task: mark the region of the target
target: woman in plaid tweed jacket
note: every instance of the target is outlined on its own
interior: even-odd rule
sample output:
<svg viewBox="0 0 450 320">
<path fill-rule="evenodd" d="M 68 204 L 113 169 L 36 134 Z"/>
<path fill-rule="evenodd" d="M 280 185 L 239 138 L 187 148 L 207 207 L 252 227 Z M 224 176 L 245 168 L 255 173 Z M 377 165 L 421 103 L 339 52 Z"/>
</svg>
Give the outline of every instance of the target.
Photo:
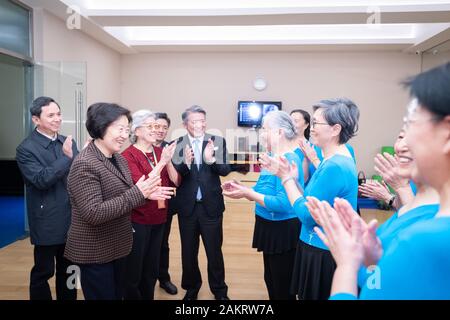
<svg viewBox="0 0 450 320">
<path fill-rule="evenodd" d="M 166 189 L 156 186 L 161 182 L 159 177 L 146 178 L 142 177 L 137 183 L 133 184 L 126 160 L 118 153 L 129 134 L 130 114 L 128 110 L 117 105 L 105 103 L 97 103 L 88 108 L 86 126 L 89 133 L 94 139 L 79 155 L 73 163 L 68 178 L 68 190 L 72 206 L 72 223 L 69 231 L 65 253 L 66 257 L 80 266 L 81 274 L 81 283 L 85 299 L 102 299 L 113 300 L 122 298 L 124 268 L 126 256 L 130 253 L 132 245 L 132 228 L 130 220 L 130 215 L 133 208 L 143 205 L 146 198 L 153 199 L 168 199 L 168 194 Z"/>
</svg>

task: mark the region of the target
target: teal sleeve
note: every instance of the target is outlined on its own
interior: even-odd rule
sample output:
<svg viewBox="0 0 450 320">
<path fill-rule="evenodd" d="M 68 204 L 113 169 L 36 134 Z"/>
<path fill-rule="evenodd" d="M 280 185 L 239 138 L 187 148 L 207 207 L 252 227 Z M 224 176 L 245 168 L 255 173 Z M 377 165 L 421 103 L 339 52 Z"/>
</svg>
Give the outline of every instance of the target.
<svg viewBox="0 0 450 320">
<path fill-rule="evenodd" d="M 345 184 L 346 177 L 342 175 L 342 173 L 338 165 L 334 163 L 330 163 L 326 165 L 321 172 L 316 172 L 321 176 L 318 176 L 308 185 L 307 192 L 305 192 L 305 197 L 301 197 L 296 200 L 293 206 L 295 212 L 302 223 L 303 224 L 316 224 L 309 212 L 305 204 L 306 202 L 306 196 L 312 196 L 322 201 L 326 201 L 332 206 L 335 198 L 339 195 L 341 190 Z"/>
<path fill-rule="evenodd" d="M 348 293 L 338 293 L 331 296 L 330 296 L 329 300 L 358 300 L 358 299 L 355 295 Z"/>
<path fill-rule="evenodd" d="M 280 179 L 277 179 L 276 186 L 275 185 L 276 191 L 276 195 L 266 195 L 264 198 L 264 202 L 266 209 L 275 213 L 281 213 L 285 214 L 291 211 L 292 207 L 290 203 L 287 195 L 284 188 L 281 183 Z"/>
<path fill-rule="evenodd" d="M 293 208 L 297 216 L 303 225 L 304 224 L 311 224 L 315 223 L 307 208 L 305 204 L 306 203 L 306 199 L 302 196 L 301 196 L 293 203 Z"/>
<path fill-rule="evenodd" d="M 395 248 L 391 247 L 388 252 L 384 255 L 378 264 L 381 271 L 381 290 L 370 290 L 364 286 L 361 292 L 361 299 L 368 300 L 387 299 L 430 300 L 450 299 L 450 292 L 449 288 L 450 276 L 448 269 L 450 265 L 450 257 L 442 252 L 448 252 L 448 240 L 450 237 L 440 238 L 439 232 L 432 230 L 409 229 L 407 236 L 399 240 L 398 244 Z"/>
</svg>

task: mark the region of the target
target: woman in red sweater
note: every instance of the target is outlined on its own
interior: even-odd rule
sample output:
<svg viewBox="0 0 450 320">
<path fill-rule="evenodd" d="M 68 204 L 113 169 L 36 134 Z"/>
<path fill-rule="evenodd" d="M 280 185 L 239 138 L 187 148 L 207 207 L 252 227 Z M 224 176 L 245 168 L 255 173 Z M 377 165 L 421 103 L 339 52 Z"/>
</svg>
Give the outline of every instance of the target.
<svg viewBox="0 0 450 320">
<path fill-rule="evenodd" d="M 146 200 L 144 205 L 134 209 L 131 217 L 133 228 L 133 248 L 127 259 L 126 281 L 124 299 L 129 300 L 153 300 L 155 283 L 158 277 L 159 269 L 160 250 L 163 237 L 164 225 L 167 218 L 167 200 L 161 201 Z M 157 147 L 153 145 L 156 141 L 155 119 L 153 113 L 147 110 L 140 110 L 133 114 L 130 140 L 132 144 L 121 154 L 127 160 L 133 181 L 137 181 L 144 175 L 160 175 L 162 186 L 168 187 L 171 180 L 175 185 L 179 184 L 179 176 L 172 164 L 171 159 L 175 150 L 175 143 L 163 148 Z"/>
</svg>

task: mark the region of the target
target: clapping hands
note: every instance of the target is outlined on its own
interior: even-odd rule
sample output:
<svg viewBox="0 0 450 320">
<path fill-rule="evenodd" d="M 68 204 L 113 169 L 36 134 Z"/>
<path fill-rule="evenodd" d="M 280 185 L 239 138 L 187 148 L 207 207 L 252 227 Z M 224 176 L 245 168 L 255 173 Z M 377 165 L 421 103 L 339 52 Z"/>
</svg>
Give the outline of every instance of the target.
<svg viewBox="0 0 450 320">
<path fill-rule="evenodd" d="M 308 202 L 306 204 L 307 208 L 318 225 L 322 226 L 323 231 L 316 226 L 315 231 L 321 239 L 329 248 L 337 264 L 350 264 L 357 269 L 362 262 L 365 266 L 369 266 L 377 264 L 383 253 L 381 242 L 377 236 L 376 231 L 378 224 L 377 220 L 372 220 L 367 224 L 353 209 L 349 202 L 343 199 L 336 199 L 333 208 L 325 201 L 320 201 L 313 197 L 307 197 Z"/>
<path fill-rule="evenodd" d="M 170 162 L 175 152 L 176 146 L 176 142 L 173 142 L 169 145 L 164 147 L 161 156 L 161 162 L 162 162 L 166 165 Z"/>
<path fill-rule="evenodd" d="M 245 198 L 249 189 L 249 188 L 243 185 L 239 182 L 235 180 L 231 180 L 226 182 L 221 185 L 223 191 L 222 194 L 233 199 L 238 199 Z"/>
<path fill-rule="evenodd" d="M 301 140 L 299 144 L 299 147 L 308 160 L 314 164 L 317 164 L 314 162 L 318 161 L 320 162 L 316 151 L 312 145 L 306 140 Z"/>
<path fill-rule="evenodd" d="M 72 148 L 73 144 L 73 139 L 72 135 L 69 135 L 65 140 L 62 148 L 63 152 L 67 157 L 72 158 L 73 158 L 73 152 Z"/>
<path fill-rule="evenodd" d="M 364 183 L 359 186 L 359 190 L 362 196 L 372 198 L 381 201 L 389 202 L 389 200 L 393 197 L 384 181 L 383 180 L 381 184 L 377 181 L 369 181 L 365 183 Z"/>
<path fill-rule="evenodd" d="M 298 179 L 298 167 L 294 162 L 290 164 L 288 160 L 284 157 L 279 156 L 277 157 L 271 157 L 267 154 L 261 154 L 259 160 L 260 166 L 264 169 L 273 174 L 277 176 L 283 180 L 289 177 L 294 177 L 292 178 Z"/>
<path fill-rule="evenodd" d="M 184 150 L 184 160 L 186 165 L 191 165 L 194 159 L 194 153 L 192 148 L 188 145 L 187 144 Z"/>
<path fill-rule="evenodd" d="M 206 163 L 210 163 L 214 162 L 214 154 L 216 149 L 218 149 L 214 146 L 214 142 L 211 140 L 213 139 L 209 139 L 204 151 L 204 158 Z"/>
<path fill-rule="evenodd" d="M 375 164 L 375 171 L 381 175 L 384 181 L 388 184 L 395 190 L 403 187 L 407 187 L 409 182 L 408 180 L 400 176 L 397 171 L 398 169 L 398 159 L 390 154 L 388 153 L 383 153 L 383 155 L 377 154 L 374 160 Z"/>
<path fill-rule="evenodd" d="M 160 176 L 156 175 L 152 175 L 150 174 L 147 178 L 144 174 L 137 182 L 136 185 L 139 189 L 145 198 L 151 200 L 163 200 L 170 199 L 174 192 L 172 187 L 161 187 L 161 180 Z"/>
</svg>

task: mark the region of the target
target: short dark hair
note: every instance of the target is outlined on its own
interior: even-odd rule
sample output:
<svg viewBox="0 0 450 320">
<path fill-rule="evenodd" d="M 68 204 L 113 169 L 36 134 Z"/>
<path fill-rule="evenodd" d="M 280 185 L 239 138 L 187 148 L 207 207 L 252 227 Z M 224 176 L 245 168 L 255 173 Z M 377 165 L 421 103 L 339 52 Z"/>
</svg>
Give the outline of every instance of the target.
<svg viewBox="0 0 450 320">
<path fill-rule="evenodd" d="M 155 119 L 155 120 L 162 119 L 166 120 L 168 124 L 169 128 L 171 124 L 171 121 L 167 114 L 168 113 L 158 112 L 156 113 L 154 113 Z"/>
<path fill-rule="evenodd" d="M 132 120 L 130 112 L 128 109 L 124 108 L 117 104 L 111 103 L 96 103 L 89 106 L 87 112 L 86 127 L 89 134 L 93 139 L 103 139 L 104 136 L 108 127 L 122 116 L 126 116 L 129 122 Z"/>
<path fill-rule="evenodd" d="M 439 120 L 442 119 L 449 114 L 450 108 L 450 62 L 419 74 L 414 77 L 410 78 L 403 82 L 404 85 L 410 89 L 410 95 L 416 98 L 421 106 L 437 116 Z"/>
<path fill-rule="evenodd" d="M 324 117 L 328 124 L 332 126 L 338 124 L 341 126 L 341 131 L 339 135 L 339 144 L 345 144 L 349 140 L 356 135 L 358 128 L 359 114 L 360 116 L 359 110 L 355 103 L 349 99 L 345 98 L 338 98 L 334 99 L 322 100 L 313 106 L 313 110 L 315 111 L 318 109 L 323 109 L 323 113 Z"/>
<path fill-rule="evenodd" d="M 54 103 L 58 106 L 59 109 L 61 109 L 58 103 L 52 98 L 44 96 L 42 96 L 37 98 L 32 102 L 32 106 L 30 108 L 30 112 L 32 116 L 40 117 L 40 116 L 42 112 L 42 107 L 48 106 L 49 104 L 53 102 Z"/>
<path fill-rule="evenodd" d="M 193 105 L 185 110 L 182 114 L 182 119 L 183 123 L 186 123 L 188 118 L 189 114 L 194 113 L 201 113 L 205 115 L 206 117 L 206 111 L 201 107 L 197 105 Z"/>
<path fill-rule="evenodd" d="M 309 140 L 310 136 L 310 114 L 306 111 L 302 109 L 295 109 L 291 111 L 290 114 L 291 115 L 294 113 L 301 113 L 305 121 L 308 125 L 304 132 L 304 135 L 307 140 Z"/>
</svg>

